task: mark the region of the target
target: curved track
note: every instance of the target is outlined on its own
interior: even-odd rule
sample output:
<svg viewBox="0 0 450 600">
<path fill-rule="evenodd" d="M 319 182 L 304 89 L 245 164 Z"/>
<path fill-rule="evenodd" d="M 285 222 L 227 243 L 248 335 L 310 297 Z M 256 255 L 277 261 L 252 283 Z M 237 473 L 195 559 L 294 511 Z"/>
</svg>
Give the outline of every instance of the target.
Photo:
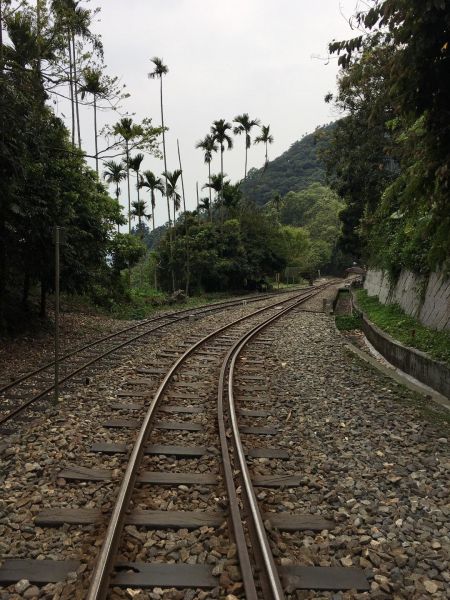
<svg viewBox="0 0 450 600">
<path fill-rule="evenodd" d="M 121 434 L 118 439 L 132 441 L 131 451 L 117 486 L 111 485 L 112 496 L 100 501 L 96 510 L 53 507 L 40 513 L 35 520 L 38 527 L 73 524 L 101 526 L 102 545 L 97 555 L 98 530 L 88 560 L 84 559 L 86 571 L 83 588 L 89 586 L 85 599 L 104 600 L 110 595 L 111 585 L 128 589 L 160 587 L 187 588 L 230 587 L 213 570 L 210 561 L 179 562 L 176 558 L 153 560 L 144 546 L 130 553 L 129 525 L 160 530 L 200 531 L 203 541 L 216 527 L 222 531 L 221 551 L 228 557 L 228 550 L 235 544 L 237 576 L 234 580 L 248 600 L 284 600 L 287 586 L 286 574 L 274 559 L 265 524 L 268 513 L 262 515 L 254 487 L 299 486 L 300 477 L 276 473 L 260 477 L 252 475 L 248 461 L 263 456 L 271 458 L 288 458 L 281 448 L 259 446 L 254 437 L 278 434 L 277 428 L 244 426 L 247 417 L 265 418 L 269 413 L 259 410 L 258 390 L 267 389 L 256 382 L 269 379 L 262 372 L 261 347 L 271 343 L 267 338 L 255 339 L 261 332 L 333 283 L 328 283 L 270 304 L 211 330 L 211 324 L 201 324 L 186 341 L 163 354 L 172 363 L 164 368 L 136 368 L 137 378 L 123 383 L 134 388 L 119 395 L 141 398 L 141 403 L 128 403 L 113 407 L 124 411 L 141 410 L 141 420 L 113 419 L 97 423 L 99 428 L 115 427 L 131 429 L 131 434 Z M 70 559 L 57 566 L 53 560 L 38 561 L 12 560 L 0 568 L 0 583 L 12 582 L 19 572 L 21 579 L 33 579 L 33 570 L 38 570 L 41 582 L 50 581 L 55 568 L 62 569 L 59 581 L 82 565 Z M 329 587 L 323 588 L 324 569 L 312 567 L 307 575 L 312 585 L 300 589 L 367 589 L 366 582 L 359 572 L 342 575 L 338 567 L 326 574 Z M 102 458 L 93 469 L 90 457 L 88 466 L 78 465 L 61 470 L 57 476 L 65 483 L 85 481 L 112 482 L 112 472 L 102 468 Z M 127 452 L 127 445 L 108 441 L 92 445 L 89 453 L 114 454 Z M 163 490 L 169 486 L 171 497 L 177 498 L 174 507 L 156 511 L 154 499 L 168 497 Z M 206 494 L 204 487 L 213 491 L 201 503 L 207 509 L 198 510 L 194 494 Z M 242 396 L 238 399 L 250 402 L 249 408 L 236 407 L 236 388 Z M 164 414 L 181 414 L 180 421 L 164 421 Z M 206 544 L 205 558 L 219 538 L 212 537 L 213 541 L 195 545 Z M 235 379 L 238 364 L 245 370 L 237 387 Z M 333 524 L 319 519 L 318 531 Z M 294 571 L 294 580 L 298 582 L 305 575 L 300 566 L 301 575 Z M 283 515 L 288 517 L 290 531 L 297 515 Z M 86 531 L 85 545 L 89 543 L 93 529 Z M 167 535 L 158 531 L 159 539 L 166 539 Z M 245 448 L 240 435 L 247 435 Z M 145 556 L 146 562 L 135 562 Z M 247 358 L 240 357 L 245 349 Z M 177 445 L 169 445 L 172 438 Z"/>
<path fill-rule="evenodd" d="M 164 314 L 138 323 L 102 337 L 73 350 L 61 357 L 59 366 L 66 370 L 59 379 L 60 386 L 103 359 L 155 332 L 163 329 L 179 320 L 189 319 L 193 315 L 198 317 L 237 306 L 243 303 L 255 303 L 273 297 L 274 293 L 215 303 L 195 309 L 182 310 Z M 54 391 L 54 382 L 48 383 L 53 377 L 54 361 L 50 361 L 36 369 L 22 375 L 13 381 L 0 387 L 0 404 L 9 408 L 0 418 L 0 426 L 6 423 L 24 411 L 37 401 L 46 397 Z M 144 326 L 146 329 L 137 334 L 133 333 Z M 96 350 L 95 356 L 88 356 L 92 349 Z M 25 400 L 18 403 L 13 402 L 16 398 Z M 29 392 L 30 387 L 34 392 Z M 5 395 L 8 391 L 9 397 Z"/>
<path fill-rule="evenodd" d="M 147 411 L 134 446 L 124 475 L 97 563 L 92 578 L 87 600 L 101 600 L 107 597 L 112 572 L 126 516 L 149 434 L 155 414 L 164 392 L 172 378 L 189 357 L 204 345 L 229 329 L 253 317 L 280 307 L 280 304 L 290 303 L 287 308 L 271 315 L 250 332 L 255 334 L 262 328 L 321 291 L 323 285 L 314 291 L 265 307 L 215 330 L 195 343 L 181 356 L 176 360 L 165 376 L 154 396 Z M 223 418 L 219 407 L 219 433 L 230 507 L 235 538 L 238 542 L 239 556 L 248 598 L 257 598 L 250 560 L 246 551 L 245 536 L 242 530 L 242 520 L 239 510 L 233 510 L 237 505 L 236 492 L 230 480 L 232 476 Z M 239 337 L 237 344 L 238 353 L 249 336 L 247 332 Z M 234 350 L 234 345 L 225 359 L 222 369 L 223 373 Z M 219 386 L 219 405 L 223 381 L 222 377 Z"/>
</svg>

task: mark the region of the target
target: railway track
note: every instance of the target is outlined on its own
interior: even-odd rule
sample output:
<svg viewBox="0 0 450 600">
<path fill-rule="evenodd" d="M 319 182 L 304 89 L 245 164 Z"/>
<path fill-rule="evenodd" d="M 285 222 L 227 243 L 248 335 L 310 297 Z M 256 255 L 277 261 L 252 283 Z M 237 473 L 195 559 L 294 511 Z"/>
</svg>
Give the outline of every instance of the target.
<svg viewBox="0 0 450 600">
<path fill-rule="evenodd" d="M 271 412 L 259 408 L 265 388 L 266 377 L 262 370 L 261 349 L 270 347 L 271 338 L 260 336 L 264 330 L 319 292 L 320 288 L 262 308 L 214 330 L 201 333 L 166 355 L 168 364 L 162 368 L 140 368 L 135 379 L 128 381 L 128 402 L 114 406 L 127 417 L 112 419 L 100 425 L 113 430 L 134 432 L 139 427 L 107 525 L 102 509 L 51 508 L 36 517 L 37 526 L 96 525 L 102 533 L 103 543 L 91 576 L 87 600 L 119 597 L 117 590 L 168 587 L 196 590 L 215 590 L 211 597 L 230 594 L 248 598 L 282 599 L 294 589 L 367 589 L 367 581 L 360 570 L 337 567 L 280 567 L 274 559 L 265 524 L 268 515 L 262 514 L 255 489 L 298 486 L 302 477 L 276 474 L 254 478 L 249 467 L 250 460 L 286 458 L 286 450 L 258 444 L 260 439 L 276 440 L 277 429 L 243 424 L 248 419 L 264 420 Z M 7 560 L 0 569 L 0 583 L 7 584 L 24 578 L 42 584 L 62 579 L 81 567 L 76 560 Z M 303 515 L 270 515 L 271 524 L 281 529 L 314 531 L 331 527 L 333 523 Z M 76 484 L 83 481 L 109 482 L 113 478 L 110 470 L 77 465 L 62 470 L 58 475 L 62 480 Z M 92 452 L 99 456 L 120 456 L 130 451 L 131 434 L 127 444 L 93 443 Z M 183 552 L 186 535 L 193 535 L 195 553 Z M 164 510 L 155 510 L 155 501 L 168 495 L 172 498 Z M 178 545 L 173 543 L 175 530 L 180 533 Z M 167 421 L 167 415 L 177 415 L 178 421 Z M 130 414 L 137 413 L 142 419 L 129 419 Z M 149 551 L 163 546 L 168 552 Z M 152 444 L 147 443 L 152 431 Z"/>
<path fill-rule="evenodd" d="M 165 329 L 180 321 L 192 318 L 197 318 L 240 305 L 244 302 L 249 304 L 263 301 L 274 296 L 273 293 L 215 303 L 200 308 L 170 312 L 140 322 L 92 341 L 70 351 L 60 358 L 60 369 L 59 386 L 66 384 L 89 369 L 94 369 L 111 356 L 117 356 L 120 351 L 126 350 L 128 346 L 142 342 L 149 335 L 162 335 Z M 21 374 L 13 380 L 6 383 L 0 384 L 0 425 L 3 434 L 9 433 L 5 425 L 40 400 L 49 399 L 54 389 L 54 361 L 50 361 L 29 372 Z"/>
</svg>

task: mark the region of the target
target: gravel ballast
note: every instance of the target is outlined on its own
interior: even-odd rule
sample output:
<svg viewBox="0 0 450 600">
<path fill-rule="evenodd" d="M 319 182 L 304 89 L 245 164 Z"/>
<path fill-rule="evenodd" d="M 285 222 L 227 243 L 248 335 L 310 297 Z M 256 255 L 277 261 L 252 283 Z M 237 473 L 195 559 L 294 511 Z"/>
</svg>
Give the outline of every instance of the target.
<svg viewBox="0 0 450 600">
<path fill-rule="evenodd" d="M 93 375 L 88 386 L 77 385 L 62 393 L 58 407 L 40 414 L 31 410 L 32 421 L 22 420 L 17 424 L 15 433 L 7 437 L 1 452 L 0 543 L 0 561 L 7 558 L 62 559 L 79 559 L 84 563 L 69 583 L 46 586 L 39 593 L 42 598 L 83 598 L 90 570 L 94 563 L 105 530 L 93 525 L 44 528 L 35 525 L 34 519 L 42 510 L 54 507 L 111 510 L 127 460 L 127 454 L 111 455 L 91 453 L 91 445 L 96 442 L 126 443 L 130 447 L 138 430 L 128 429 L 107 429 L 100 426 L 103 421 L 120 415 L 110 409 L 111 402 L 117 401 L 117 391 L 130 389 L 129 380 L 138 377 L 137 368 L 168 366 L 175 360 L 175 354 L 161 359 L 160 354 L 177 349 L 182 353 L 185 340 L 193 336 L 202 336 L 235 319 L 252 313 L 259 307 L 273 304 L 276 300 L 271 298 L 258 304 L 243 305 L 193 321 L 181 321 L 170 326 L 163 337 L 148 336 L 147 343 L 129 347 L 125 358 L 114 368 L 107 367 Z M 112 473 L 112 481 L 91 482 L 87 481 L 70 482 L 59 476 L 60 470 L 73 465 L 110 469 Z M 202 489 L 187 496 L 183 490 L 179 490 L 180 503 L 173 497 L 169 499 L 173 506 L 184 505 L 185 509 L 208 506 L 217 507 L 217 495 L 211 494 L 209 489 Z M 196 433 L 186 434 L 156 431 L 152 438 L 153 443 L 186 443 L 205 442 L 205 437 Z M 14 585 L 0 591 L 0 599 L 26 597 L 27 588 L 24 584 L 19 592 Z M 215 420 L 213 409 L 208 416 L 207 433 L 213 433 Z M 147 385 L 148 398 L 152 397 L 159 380 L 155 378 L 154 383 Z M 213 469 L 217 469 L 217 461 L 211 456 L 202 461 Z M 142 419 L 143 409 L 129 417 Z M 144 458 L 144 465 L 151 466 L 151 459 Z M 186 468 L 181 462 L 177 470 L 182 471 Z M 204 464 L 198 464 L 198 471 L 203 472 Z M 213 385 L 210 392 L 215 400 Z M 134 392 L 140 386 L 131 386 Z M 161 496 L 168 496 L 163 490 Z"/>
<path fill-rule="evenodd" d="M 419 600 L 423 598 L 450 599 L 448 562 L 449 542 L 448 428 L 439 409 L 425 408 L 419 398 L 348 354 L 331 318 L 323 314 L 321 294 L 304 307 L 266 330 L 261 337 L 274 338 L 270 344 L 250 344 L 243 356 L 246 371 L 265 375 L 265 381 L 254 382 L 267 390 L 245 392 L 241 406 L 271 410 L 271 417 L 240 417 L 242 425 L 279 428 L 275 436 L 242 435 L 245 445 L 288 449 L 290 459 L 249 459 L 252 472 L 258 474 L 301 474 L 301 486 L 293 488 L 257 488 L 257 495 L 263 512 L 310 514 L 334 521 L 334 527 L 321 532 L 281 533 L 265 521 L 276 560 L 281 565 L 362 567 L 368 576 L 370 592 L 322 592 L 300 591 L 288 593 L 288 598 L 369 599 Z M 35 527 L 34 517 L 44 508 L 53 506 L 110 510 L 128 455 L 96 455 L 89 451 L 93 442 L 132 443 L 134 430 L 99 428 L 99 421 L 115 417 L 142 418 L 142 412 L 110 411 L 111 401 L 129 402 L 134 398 L 115 398 L 118 390 L 130 389 L 126 382 L 135 377 L 139 367 L 156 367 L 158 352 L 181 347 L 183 339 L 218 325 L 223 316 L 214 315 L 193 323 L 178 323 L 162 338 L 153 338 L 128 355 L 120 366 L 97 373 L 87 387 L 80 386 L 66 394 L 57 411 L 43 415 L 32 425 L 24 422 L 3 451 L 2 492 L 0 500 L 0 560 L 6 557 L 79 558 L 87 563 L 66 582 L 39 588 L 24 581 L 0 590 L 0 600 L 18 600 L 24 598 L 82 598 L 102 533 L 96 525 L 66 526 L 53 529 Z M 111 590 L 110 598 L 174 598 L 188 600 L 226 597 L 221 590 L 227 589 L 229 600 L 245 597 L 240 586 L 236 551 L 225 524 L 219 529 L 149 531 L 127 525 L 121 552 L 125 559 L 212 565 L 223 586 L 210 590 Z M 162 456 L 144 457 L 145 469 L 219 473 L 220 458 L 214 448 L 214 412 L 207 415 L 167 415 L 167 420 L 188 420 L 205 426 L 205 434 L 155 431 L 154 443 L 211 444 L 211 453 L 195 460 L 176 460 Z M 183 485 L 174 490 L 143 484 L 134 497 L 134 507 L 167 510 L 225 510 L 225 496 L 222 487 L 189 489 Z M 106 482 L 68 482 L 58 477 L 59 470 L 70 463 L 111 469 L 115 480 Z M 258 308 L 254 305 L 227 312 L 227 319 L 235 318 Z M 240 367 L 235 372 L 239 389 L 246 390 L 252 386 L 239 380 Z M 216 382 L 202 401 L 214 402 Z M 249 363 L 256 355 L 264 361 L 249 368 Z"/>
<path fill-rule="evenodd" d="M 363 593 L 347 592 L 331 593 L 297 592 L 291 598 L 362 598 L 408 600 L 427 598 L 450 598 L 449 547 L 449 481 L 448 422 L 444 411 L 427 404 L 413 393 L 368 367 L 345 350 L 345 341 L 335 329 L 333 321 L 327 316 L 299 310 L 267 331 L 277 334 L 265 363 L 265 371 L 271 373 L 270 394 L 260 408 L 270 407 L 277 416 L 282 433 L 276 439 L 277 446 L 290 449 L 290 461 L 253 461 L 253 472 L 301 473 L 303 477 L 300 487 L 283 490 L 265 489 L 259 492 L 262 510 L 269 512 L 287 511 L 321 516 L 336 521 L 335 529 L 315 534 L 270 532 L 273 548 L 280 564 L 298 563 L 307 566 L 356 566 L 365 569 L 372 591 Z"/>
</svg>

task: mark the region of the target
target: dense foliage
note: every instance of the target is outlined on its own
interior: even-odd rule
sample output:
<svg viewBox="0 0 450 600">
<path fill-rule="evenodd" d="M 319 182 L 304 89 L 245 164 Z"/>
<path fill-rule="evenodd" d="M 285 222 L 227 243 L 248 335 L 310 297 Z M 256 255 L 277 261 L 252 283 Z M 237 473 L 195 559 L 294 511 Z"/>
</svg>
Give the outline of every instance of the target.
<svg viewBox="0 0 450 600">
<path fill-rule="evenodd" d="M 340 229 L 339 213 L 343 206 L 335 192 L 317 183 L 300 192 L 290 192 L 284 197 L 260 207 L 248 201 L 241 192 L 239 186 L 224 185 L 225 221 L 221 222 L 218 196 L 212 212 L 215 217 L 210 221 L 209 211 L 191 213 L 180 218 L 174 230 L 171 258 L 170 236 L 165 236 L 157 247 L 160 268 L 159 277 L 164 289 L 171 289 L 170 264 L 174 267 L 176 286 L 191 291 L 210 291 L 253 289 L 262 287 L 277 273 L 289 273 L 306 277 L 315 276 L 317 270 L 330 264 Z"/>
<path fill-rule="evenodd" d="M 343 218 L 342 248 L 389 271 L 394 278 L 403 266 L 424 274 L 434 268 L 448 268 L 450 251 L 450 210 L 449 206 L 450 180 L 450 69 L 449 53 L 450 7 L 448 2 L 431 0 L 371 0 L 368 9 L 355 15 L 355 24 L 363 34 L 351 40 L 331 43 L 330 50 L 339 54 L 341 72 L 336 104 L 347 113 L 334 130 L 332 143 L 325 155 L 331 185 L 346 202 Z"/>
<path fill-rule="evenodd" d="M 0 293 L 0 331 L 17 327 L 20 312 L 28 309 L 30 291 L 39 283 L 41 315 L 45 316 L 47 295 L 54 286 L 53 231 L 57 224 L 65 229 L 65 241 L 61 249 L 61 289 L 70 292 L 91 292 L 104 301 L 123 292 L 120 269 L 138 259 L 142 251 L 128 236 L 114 236 L 115 225 L 121 219 L 119 203 L 109 196 L 95 173 L 86 164 L 81 150 L 71 141 L 69 132 L 61 120 L 55 116 L 49 102 L 49 80 L 53 76 L 63 82 L 66 15 L 66 4 L 54 2 L 54 11 L 37 13 L 25 6 L 8 11 L 2 5 L 2 26 L 6 27 L 7 38 L 1 40 L 0 65 Z"/>
<path fill-rule="evenodd" d="M 316 182 L 323 183 L 325 179 L 325 171 L 322 162 L 318 156 L 318 152 L 327 145 L 327 140 L 332 126 L 318 129 L 315 133 L 307 135 L 293 144 L 288 150 L 272 161 L 268 162 L 263 168 L 250 170 L 246 179 L 242 182 L 241 187 L 243 194 L 251 201 L 261 205 L 265 204 L 273 199 L 276 194 L 284 195 L 291 191 L 299 191 L 306 188 L 311 184 Z"/>
<path fill-rule="evenodd" d="M 330 268 L 334 271 L 341 271 L 349 265 L 346 257 L 338 256 L 336 252 L 336 244 L 340 234 L 341 226 L 339 217 L 343 207 L 338 195 L 329 188 L 318 183 L 314 183 L 304 190 L 297 192 L 290 192 L 278 202 L 271 201 L 270 206 L 278 212 L 279 219 L 282 224 L 302 229 L 308 240 L 307 250 L 301 258 L 297 258 L 297 266 L 312 272 L 322 269 Z"/>
<path fill-rule="evenodd" d="M 255 289 L 262 285 L 266 276 L 279 272 L 285 267 L 288 253 L 287 240 L 280 234 L 282 228 L 261 212 L 253 211 L 245 211 L 239 218 L 227 219 L 222 223 L 198 222 L 192 214 L 187 215 L 187 219 L 177 224 L 174 230 L 173 255 L 173 265 L 177 287 L 185 288 L 189 285 L 189 292 L 205 291 Z M 171 261 L 169 236 L 165 236 L 158 249 L 160 261 L 159 279 L 164 288 L 170 289 L 171 283 L 169 266 Z M 186 258 L 187 244 L 189 244 L 190 281 L 188 281 L 189 274 L 186 268 Z"/>
<path fill-rule="evenodd" d="M 116 302 L 135 297 L 132 286 L 169 292 L 181 287 L 189 294 L 199 291 L 223 291 L 261 288 L 276 274 L 287 277 L 311 276 L 336 261 L 335 244 L 340 228 L 338 216 L 342 206 L 336 194 L 323 185 L 325 171 L 317 153 L 327 147 L 332 126 L 320 129 L 296 143 L 280 157 L 271 162 L 268 155 L 274 136 L 271 126 L 244 112 L 231 119 L 214 119 L 206 136 L 196 144 L 207 167 L 207 180 L 199 187 L 197 211 L 187 212 L 180 152 L 175 163 L 166 153 L 163 82 L 170 70 L 160 57 L 150 59 L 152 71 L 148 75 L 159 87 L 161 127 L 155 127 L 148 116 L 136 123 L 127 113 L 120 112 L 120 119 L 98 131 L 96 112 L 115 109 L 128 95 L 117 78 L 106 75 L 102 42 L 90 29 L 97 10 L 88 8 L 88 0 L 0 0 L 0 331 L 6 331 L 31 313 L 39 297 L 41 315 L 45 317 L 47 296 L 54 291 L 54 227 L 64 228 L 64 242 L 61 248 L 61 289 L 68 293 L 88 293 L 95 302 L 111 308 Z M 237 142 L 245 145 L 244 180 L 233 184 L 226 175 L 227 154 Z M 93 154 L 87 155 L 81 140 L 80 101 L 93 109 Z M 264 168 L 247 173 L 248 157 L 255 144 L 264 147 Z M 70 110 L 65 122 L 54 114 L 55 98 L 65 98 Z M 155 228 L 155 209 L 162 201 L 167 207 L 167 223 Z M 164 161 L 159 173 L 146 169 L 143 162 L 149 154 Z M 126 215 L 122 214 L 121 201 L 126 203 Z M 96 170 L 87 166 L 89 157 Z M 128 233 L 119 230 L 126 224 Z"/>
</svg>

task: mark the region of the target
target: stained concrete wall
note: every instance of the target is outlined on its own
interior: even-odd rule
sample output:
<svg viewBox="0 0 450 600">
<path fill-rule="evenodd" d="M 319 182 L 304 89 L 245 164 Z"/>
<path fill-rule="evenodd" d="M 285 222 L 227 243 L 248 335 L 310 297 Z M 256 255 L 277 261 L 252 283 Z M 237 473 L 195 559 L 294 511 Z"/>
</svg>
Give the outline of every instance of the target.
<svg viewBox="0 0 450 600">
<path fill-rule="evenodd" d="M 352 303 L 354 312 L 362 317 L 362 328 L 366 337 L 372 345 L 387 361 L 426 385 L 450 399 L 450 367 L 445 363 L 432 359 L 426 354 L 416 349 L 404 345 L 394 339 L 371 322 L 361 310 L 358 306 L 353 293 L 352 296 Z"/>
<path fill-rule="evenodd" d="M 403 345 L 392 338 L 382 331 L 363 315 L 363 330 L 367 338 L 376 349 L 381 354 L 392 364 L 450 399 L 450 370 L 444 363 L 433 360 L 423 353 L 415 349 Z"/>
<path fill-rule="evenodd" d="M 401 272 L 400 276 L 396 284 L 392 286 L 386 273 L 380 270 L 370 269 L 367 274 L 364 286 L 370 296 L 377 296 L 382 304 L 399 304 L 406 313 L 417 318 L 426 326 L 439 330 L 450 329 L 450 278 L 446 278 L 442 273 L 433 273 L 427 278 L 405 270 Z M 426 290 L 423 296 L 424 285 Z"/>
</svg>

